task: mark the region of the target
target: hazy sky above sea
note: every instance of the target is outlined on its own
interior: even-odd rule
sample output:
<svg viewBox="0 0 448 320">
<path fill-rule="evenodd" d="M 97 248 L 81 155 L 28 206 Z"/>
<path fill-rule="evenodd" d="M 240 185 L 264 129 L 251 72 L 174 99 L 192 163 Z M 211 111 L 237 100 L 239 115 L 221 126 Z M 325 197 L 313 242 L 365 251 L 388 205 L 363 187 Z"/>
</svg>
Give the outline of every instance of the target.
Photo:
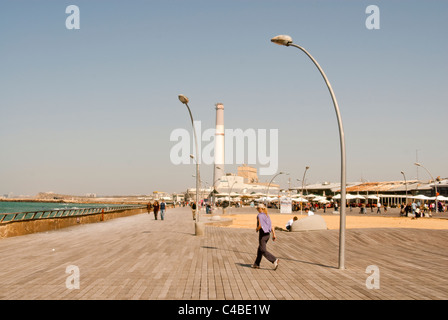
<svg viewBox="0 0 448 320">
<path fill-rule="evenodd" d="M 338 100 L 344 125 L 347 153 L 347 181 L 401 180 L 403 170 L 409 180 L 417 177 L 417 170 L 414 164 L 417 158 L 435 176 L 448 177 L 448 18 L 448 1 L 251 1 L 247 0 L 205 1 L 1 1 L 0 5 L 0 153 L 0 194 L 33 195 L 41 191 L 74 194 L 96 193 L 100 195 L 127 194 L 148 194 L 154 191 L 181 192 L 194 185 L 195 165 L 173 165 L 169 152 L 177 142 L 170 141 L 170 133 L 179 128 L 192 129 L 188 113 L 177 97 L 181 93 L 189 96 L 194 119 L 202 122 L 202 131 L 215 125 L 215 103 L 224 103 L 225 129 L 278 129 L 278 170 L 290 172 L 290 176 L 281 176 L 275 181 L 286 188 L 288 177 L 296 186 L 308 164 L 307 182 L 340 181 L 339 135 L 335 112 L 325 83 L 309 58 L 299 50 L 271 44 L 270 38 L 279 34 L 288 34 L 314 56 L 327 74 Z M 76 4 L 80 10 L 80 30 L 66 29 L 66 8 Z M 376 4 L 380 11 L 380 29 L 368 30 L 366 7 Z M 211 165 L 201 165 L 201 178 L 211 184 L 213 169 Z M 428 174 L 422 168 L 418 172 L 420 179 L 429 179 Z M 227 172 L 236 172 L 237 164 L 225 166 Z M 272 176 L 260 176 L 260 181 L 269 181 Z"/>
</svg>

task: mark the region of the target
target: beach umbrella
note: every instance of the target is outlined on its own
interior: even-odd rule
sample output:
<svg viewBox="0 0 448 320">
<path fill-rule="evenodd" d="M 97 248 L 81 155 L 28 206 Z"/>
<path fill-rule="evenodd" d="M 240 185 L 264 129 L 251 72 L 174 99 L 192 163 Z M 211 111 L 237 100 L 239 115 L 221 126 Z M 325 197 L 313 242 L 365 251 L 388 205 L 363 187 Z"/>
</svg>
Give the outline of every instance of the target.
<svg viewBox="0 0 448 320">
<path fill-rule="evenodd" d="M 295 198 L 291 200 L 293 201 L 298 202 L 308 202 L 308 200 L 300 197 L 299 198 Z"/>
<path fill-rule="evenodd" d="M 431 200 L 431 198 L 423 195 L 418 195 L 416 196 L 409 197 L 412 199 L 425 200 Z"/>
<path fill-rule="evenodd" d="M 278 198 L 272 197 L 260 197 L 262 198 L 255 199 L 255 201 L 260 202 L 260 201 L 264 202 L 265 201 L 270 201 L 268 202 L 276 200 Z"/>
<path fill-rule="evenodd" d="M 437 200 L 440 201 L 447 201 L 448 199 L 448 197 L 443 196 L 439 195 L 438 197 L 437 195 Z M 426 200 L 436 200 L 436 197 L 430 197 Z"/>
</svg>

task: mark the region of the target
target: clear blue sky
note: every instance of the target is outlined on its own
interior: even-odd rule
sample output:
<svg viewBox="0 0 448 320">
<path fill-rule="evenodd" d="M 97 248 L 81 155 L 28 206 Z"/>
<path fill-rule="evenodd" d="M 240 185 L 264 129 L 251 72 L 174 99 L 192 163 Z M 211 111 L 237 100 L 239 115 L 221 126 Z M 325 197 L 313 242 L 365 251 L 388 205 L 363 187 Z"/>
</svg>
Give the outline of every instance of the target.
<svg viewBox="0 0 448 320">
<path fill-rule="evenodd" d="M 170 160 L 170 133 L 177 128 L 191 129 L 188 113 L 176 96 L 181 93 L 188 95 L 194 118 L 202 122 L 203 129 L 214 127 L 215 117 L 214 103 L 221 102 L 225 105 L 225 128 L 279 129 L 279 170 L 290 172 L 293 181 L 301 178 L 306 165 L 310 166 L 307 176 L 308 183 L 340 180 L 339 140 L 336 118 L 329 94 L 321 77 L 311 61 L 300 50 L 273 45 L 269 39 L 279 34 L 288 34 L 315 57 L 327 74 L 338 99 L 345 129 L 347 152 L 347 181 L 401 180 L 404 170 L 409 180 L 416 177 L 415 157 L 436 176 L 448 177 L 448 92 L 447 88 L 448 60 L 448 2 L 444 1 L 60 1 L 2 1 L 0 5 L 1 52 L 0 75 L 0 194 L 8 193 L 33 195 L 40 191 L 79 194 L 91 192 L 103 195 L 120 194 L 146 194 L 155 191 L 181 192 L 194 185 L 194 165 L 173 165 Z M 368 30 L 364 24 L 368 16 L 364 11 L 372 3 L 380 8 L 380 30 Z M 68 30 L 65 25 L 67 5 L 77 5 L 80 10 L 80 30 Z M 211 184 L 213 167 L 203 165 L 202 178 Z M 420 169 L 419 178 L 428 178 L 427 173 Z M 236 172 L 236 166 L 227 166 L 225 171 Z M 286 186 L 287 176 L 276 181 Z M 261 176 L 260 181 L 270 180 L 271 176 Z"/>
</svg>

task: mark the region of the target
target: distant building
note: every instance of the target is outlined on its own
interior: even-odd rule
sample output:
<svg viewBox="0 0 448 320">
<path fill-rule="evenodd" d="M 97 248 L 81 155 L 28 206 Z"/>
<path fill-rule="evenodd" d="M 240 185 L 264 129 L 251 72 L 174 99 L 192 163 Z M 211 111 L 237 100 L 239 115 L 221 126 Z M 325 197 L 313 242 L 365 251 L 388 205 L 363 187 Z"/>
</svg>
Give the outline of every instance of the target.
<svg viewBox="0 0 448 320">
<path fill-rule="evenodd" d="M 260 196 L 264 195 L 268 192 L 272 195 L 277 195 L 280 190 L 278 184 L 272 183 L 270 185 L 266 182 L 262 183 L 258 182 L 257 169 L 246 165 L 238 167 L 238 175 L 228 173 L 215 181 L 215 188 L 210 187 L 208 188 L 200 188 L 200 198 L 203 199 L 212 197 L 212 192 L 216 195 L 227 196 L 231 193 L 235 195 L 244 196 L 248 196 L 256 194 Z M 195 200 L 196 188 L 188 188 L 185 196 L 186 200 Z"/>
</svg>

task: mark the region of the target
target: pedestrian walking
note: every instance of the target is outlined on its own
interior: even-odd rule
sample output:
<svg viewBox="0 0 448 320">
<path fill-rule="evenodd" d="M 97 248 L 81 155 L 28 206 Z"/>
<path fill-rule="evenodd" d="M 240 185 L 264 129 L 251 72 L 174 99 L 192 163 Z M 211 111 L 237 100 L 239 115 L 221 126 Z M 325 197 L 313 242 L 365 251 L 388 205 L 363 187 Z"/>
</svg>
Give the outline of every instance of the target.
<svg viewBox="0 0 448 320">
<path fill-rule="evenodd" d="M 196 218 L 196 213 L 197 207 L 195 201 L 194 203 L 193 201 L 191 206 L 193 219 L 194 221 Z"/>
<path fill-rule="evenodd" d="M 147 205 L 147 210 L 148 214 L 150 214 L 152 207 L 152 205 L 150 201 L 149 201 Z"/>
<path fill-rule="evenodd" d="M 164 200 L 162 200 L 162 202 L 160 204 L 160 212 L 161 220 L 164 220 L 164 218 L 166 210 L 166 204 Z"/>
<path fill-rule="evenodd" d="M 267 211 L 267 208 L 262 203 L 257 206 L 258 215 L 257 216 L 257 223 L 256 232 L 259 232 L 259 244 L 256 259 L 252 267 L 258 269 L 260 265 L 261 260 L 263 256 L 269 261 L 274 264 L 274 270 L 278 269 L 279 259 L 269 252 L 268 252 L 266 247 L 272 231 L 272 238 L 274 242 L 276 239 L 276 237 L 274 229 L 272 229 L 272 223 Z"/>
<path fill-rule="evenodd" d="M 156 199 L 156 201 L 154 201 L 153 208 L 155 220 L 157 220 L 157 217 L 160 206 L 159 207 L 159 203 Z"/>
</svg>

